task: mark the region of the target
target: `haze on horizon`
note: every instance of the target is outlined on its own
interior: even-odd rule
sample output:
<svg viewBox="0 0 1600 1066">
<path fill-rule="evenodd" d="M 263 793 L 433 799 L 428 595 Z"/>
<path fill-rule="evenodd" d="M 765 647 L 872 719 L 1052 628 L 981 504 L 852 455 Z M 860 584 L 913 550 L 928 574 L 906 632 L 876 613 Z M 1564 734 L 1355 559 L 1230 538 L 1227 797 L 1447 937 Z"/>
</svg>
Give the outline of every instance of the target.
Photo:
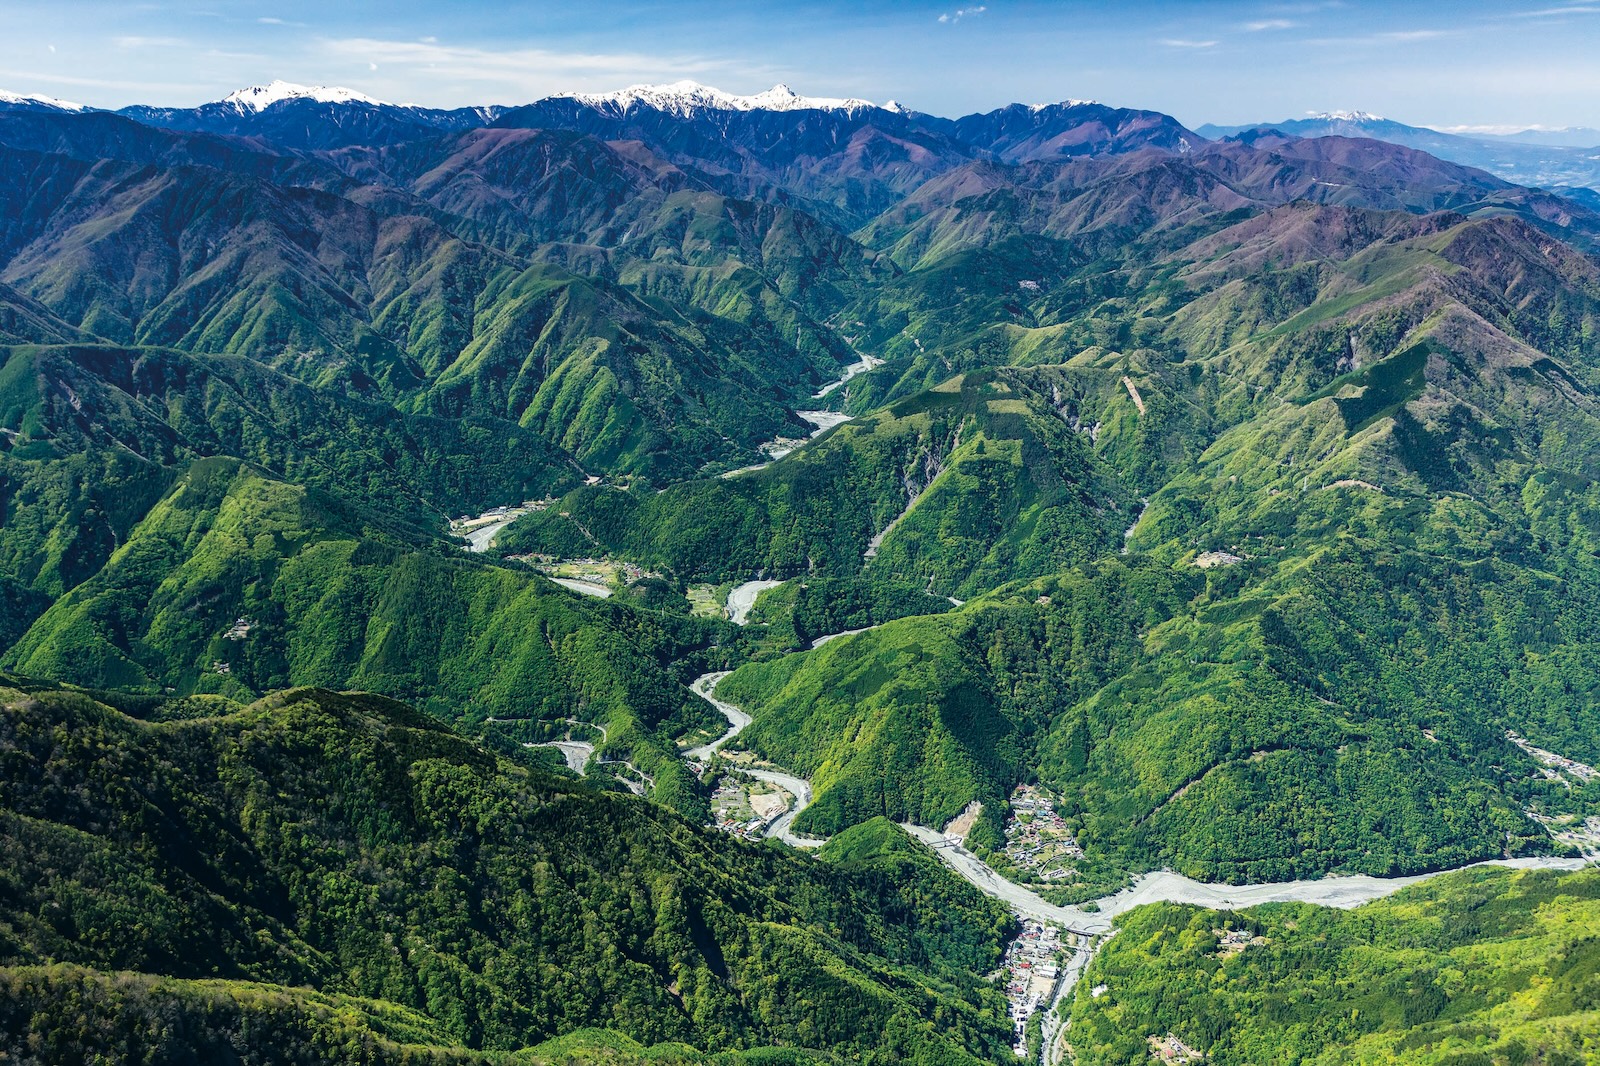
<svg viewBox="0 0 1600 1066">
<path fill-rule="evenodd" d="M 1164 111 L 1188 124 L 1274 121 L 1325 109 L 1362 109 L 1420 125 L 1491 128 L 1600 126 L 1600 69 L 1591 60 L 1600 38 L 1600 4 L 1545 0 L 1388 3 L 1366 0 L 1287 2 L 1139 0 L 1118 4 L 1008 0 L 891 3 L 887 0 L 648 4 L 624 2 L 437 5 L 408 0 L 387 4 L 245 3 L 225 0 L 205 6 L 71 0 L 53 5 L 4 4 L 7 33 L 0 43 L 0 87 L 111 108 L 137 103 L 192 106 L 271 79 L 345 86 L 384 100 L 442 106 L 521 103 L 562 91 L 598 91 L 685 78 L 744 94 L 784 81 L 803 94 L 899 101 L 918 110 L 953 116 L 1023 102 L 1083 98 Z"/>
</svg>

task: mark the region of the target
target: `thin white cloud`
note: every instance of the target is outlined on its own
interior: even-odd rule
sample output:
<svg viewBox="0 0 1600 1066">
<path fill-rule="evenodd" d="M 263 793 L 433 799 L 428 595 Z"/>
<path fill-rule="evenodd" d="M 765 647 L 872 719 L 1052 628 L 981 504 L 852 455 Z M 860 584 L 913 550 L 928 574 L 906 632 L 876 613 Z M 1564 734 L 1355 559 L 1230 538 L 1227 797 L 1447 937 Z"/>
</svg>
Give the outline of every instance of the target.
<svg viewBox="0 0 1600 1066">
<path fill-rule="evenodd" d="M 192 83 L 180 82 L 154 82 L 147 80 L 99 78 L 59 74 L 41 71 L 18 71 L 9 72 L 8 76 L 31 82 L 41 82 L 52 85 L 64 85 L 85 88 L 100 88 L 143 92 L 152 90 L 176 93 L 193 94 L 202 90 Z"/>
<path fill-rule="evenodd" d="M 1507 135 L 1523 132 L 1558 132 L 1562 128 L 1542 126 L 1537 124 L 1491 124 L 1457 125 L 1431 124 L 1426 127 L 1443 133 L 1460 134 L 1480 134 Z"/>
<path fill-rule="evenodd" d="M 957 9 L 953 12 L 945 13 L 938 16 L 939 23 L 954 24 L 965 18 L 980 15 L 987 11 L 987 5 L 975 5 Z"/>
<path fill-rule="evenodd" d="M 1258 20 L 1244 23 L 1241 28 L 1247 32 L 1255 33 L 1260 32 L 1291 29 L 1298 24 L 1294 20 L 1275 18 Z"/>
<path fill-rule="evenodd" d="M 1173 38 L 1164 38 L 1157 42 L 1164 46 L 1172 48 L 1203 50 L 1216 47 L 1220 42 L 1216 40 L 1204 40 Z"/>
<path fill-rule="evenodd" d="M 182 38 L 166 36 L 149 36 L 129 35 L 114 38 L 114 42 L 119 48 L 128 49 L 134 49 L 154 47 L 176 47 L 185 45 L 189 43 Z"/>
<path fill-rule="evenodd" d="M 1429 41 L 1460 36 L 1461 31 L 1456 29 L 1426 29 L 1381 32 L 1351 36 L 1310 38 L 1301 42 L 1309 45 L 1347 47 L 1398 45 Z"/>
<path fill-rule="evenodd" d="M 1580 15 L 1600 13 L 1600 5 L 1592 4 L 1575 4 L 1553 7 L 1529 11 L 1511 12 L 1510 17 L 1536 19 L 1551 19 L 1574 15 Z"/>
<path fill-rule="evenodd" d="M 1378 39 L 1399 42 L 1406 42 L 1422 40 L 1429 40 L 1456 35 L 1457 31 L 1437 29 L 1419 29 L 1417 30 L 1388 32 L 1375 35 Z"/>
<path fill-rule="evenodd" d="M 773 77 L 792 77 L 793 72 L 753 66 L 738 66 L 726 60 L 696 56 L 666 56 L 637 53 L 564 52 L 535 48 L 498 50 L 428 41 L 354 37 L 318 40 L 318 69 L 331 70 L 359 65 L 370 71 L 381 67 L 403 93 L 431 87 L 466 91 L 475 97 L 487 93 L 500 94 L 507 99 L 529 100 L 560 92 L 609 90 L 636 83 L 715 78 L 748 85 Z"/>
</svg>

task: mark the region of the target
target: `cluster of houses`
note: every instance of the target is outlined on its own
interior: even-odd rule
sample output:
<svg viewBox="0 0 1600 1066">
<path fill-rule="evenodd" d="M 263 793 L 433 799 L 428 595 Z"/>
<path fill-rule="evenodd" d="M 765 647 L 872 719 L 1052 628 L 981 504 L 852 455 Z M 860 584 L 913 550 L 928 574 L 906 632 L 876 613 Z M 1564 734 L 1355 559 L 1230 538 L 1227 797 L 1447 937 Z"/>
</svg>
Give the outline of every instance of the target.
<svg viewBox="0 0 1600 1066">
<path fill-rule="evenodd" d="M 1600 776 L 1600 772 L 1591 766 L 1535 746 L 1515 732 L 1508 731 L 1506 738 L 1540 763 L 1542 774 L 1550 780 L 1563 781 L 1563 775 L 1569 775 L 1583 785 Z"/>
<path fill-rule="evenodd" d="M 789 801 L 781 792 L 755 791 L 746 785 L 725 779 L 712 793 L 712 823 L 714 827 L 735 836 L 757 841 L 764 837 L 769 826 L 789 808 Z"/>
<path fill-rule="evenodd" d="M 1215 953 L 1217 957 L 1228 958 L 1240 953 L 1248 947 L 1265 945 L 1268 941 L 1264 937 L 1252 934 L 1246 930 L 1213 928 L 1213 934 L 1219 938 L 1218 948 Z"/>
<path fill-rule="evenodd" d="M 510 505 L 491 508 L 475 516 L 464 516 L 450 519 L 450 527 L 453 534 L 462 535 L 482 526 L 522 516 L 532 512 L 544 510 L 555 501 L 549 497 L 541 500 L 528 500 L 519 505 L 514 506 Z"/>
<path fill-rule="evenodd" d="M 1023 931 L 1008 947 L 1003 960 L 1001 972 L 1008 1001 L 1008 1012 L 1014 1031 L 1014 1051 L 1019 1058 L 1028 1054 L 1026 1032 L 1029 1021 L 1036 1012 L 1049 1006 L 1053 999 L 1061 973 L 1060 964 L 1064 948 L 1061 929 L 1028 919 L 1024 924 Z"/>
<path fill-rule="evenodd" d="M 1600 816 L 1581 817 L 1575 814 L 1548 816 L 1530 808 L 1523 810 L 1528 817 L 1544 826 L 1555 841 L 1576 848 L 1582 857 L 1590 861 L 1600 861 Z"/>
<path fill-rule="evenodd" d="M 1056 881 L 1071 876 L 1083 854 L 1072 831 L 1055 809 L 1054 798 L 1035 786 L 1023 785 L 1017 788 L 1011 798 L 1009 819 L 1005 830 L 1006 840 L 1005 854 L 1008 862 L 1018 870 L 1032 873 L 1041 881 Z"/>
<path fill-rule="evenodd" d="M 1191 1047 L 1173 1034 L 1169 1033 L 1160 1037 L 1153 1035 L 1146 1037 L 1152 1054 L 1161 1063 L 1182 1064 L 1203 1062 L 1206 1057 L 1203 1053 Z"/>
</svg>

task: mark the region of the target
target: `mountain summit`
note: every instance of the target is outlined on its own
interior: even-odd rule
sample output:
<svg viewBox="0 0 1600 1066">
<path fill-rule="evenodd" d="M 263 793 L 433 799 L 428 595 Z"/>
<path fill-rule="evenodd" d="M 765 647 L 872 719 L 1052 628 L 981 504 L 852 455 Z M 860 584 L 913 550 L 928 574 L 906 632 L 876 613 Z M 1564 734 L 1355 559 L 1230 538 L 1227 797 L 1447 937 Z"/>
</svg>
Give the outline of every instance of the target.
<svg viewBox="0 0 1600 1066">
<path fill-rule="evenodd" d="M 241 112 L 260 112 L 275 104 L 291 100 L 309 100 L 321 103 L 359 103 L 384 107 L 387 103 L 348 88 L 323 86 L 310 87 L 276 79 L 267 85 L 242 88 L 227 95 L 219 104 L 232 106 Z"/>
<path fill-rule="evenodd" d="M 35 110 L 69 112 L 81 112 L 88 109 L 84 105 L 39 94 L 22 94 L 0 89 L 0 110 Z"/>
<path fill-rule="evenodd" d="M 809 97 L 797 94 L 788 85 L 780 83 L 768 90 L 748 96 L 735 95 L 689 80 L 681 80 L 664 86 L 637 85 L 613 92 L 593 94 L 573 93 L 557 95 L 551 99 L 571 99 L 595 108 L 611 107 L 622 110 L 641 105 L 648 106 L 660 111 L 688 117 L 699 111 L 789 111 L 804 110 L 853 111 L 878 108 L 875 104 L 862 99 Z"/>
<path fill-rule="evenodd" d="M 1306 113 L 1311 120 L 1330 122 L 1369 123 L 1386 121 L 1382 116 L 1362 110 L 1334 110 L 1330 111 L 1314 111 Z"/>
</svg>

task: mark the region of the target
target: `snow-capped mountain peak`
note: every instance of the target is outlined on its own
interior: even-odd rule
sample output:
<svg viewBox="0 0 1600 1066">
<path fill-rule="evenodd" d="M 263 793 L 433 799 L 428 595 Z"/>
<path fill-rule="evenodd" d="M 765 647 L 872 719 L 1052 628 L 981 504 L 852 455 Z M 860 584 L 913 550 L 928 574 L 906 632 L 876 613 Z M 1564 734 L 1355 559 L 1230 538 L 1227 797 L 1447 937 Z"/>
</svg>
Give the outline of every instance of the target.
<svg viewBox="0 0 1600 1066">
<path fill-rule="evenodd" d="M 760 93 L 744 96 L 731 94 L 687 79 L 666 85 L 635 85 L 615 92 L 558 94 L 557 98 L 571 99 L 592 107 L 612 106 L 624 110 L 632 106 L 645 105 L 664 112 L 685 116 L 702 110 L 729 111 L 856 110 L 876 107 L 871 102 L 858 99 L 823 98 L 801 96 L 786 85 L 780 84 Z"/>
<path fill-rule="evenodd" d="M 0 89 L 0 105 L 15 107 L 33 107 L 75 112 L 86 111 L 85 105 L 38 94 L 22 94 Z"/>
<path fill-rule="evenodd" d="M 1067 108 L 1085 106 L 1095 106 L 1100 102 L 1092 99 L 1067 98 L 1060 101 L 1049 103 L 1037 103 L 1026 105 L 1028 109 L 1036 113 L 1056 107 L 1063 107 Z"/>
<path fill-rule="evenodd" d="M 347 88 L 323 86 L 309 87 L 280 80 L 275 80 L 265 86 L 253 86 L 237 90 L 227 95 L 220 103 L 233 106 L 241 112 L 249 111 L 259 113 L 275 103 L 296 99 L 306 99 L 326 103 L 362 103 L 382 106 L 384 102 Z"/>
<path fill-rule="evenodd" d="M 1337 110 L 1322 112 L 1308 112 L 1309 118 L 1325 121 L 1359 123 L 1384 121 L 1382 116 L 1359 110 Z"/>
</svg>

